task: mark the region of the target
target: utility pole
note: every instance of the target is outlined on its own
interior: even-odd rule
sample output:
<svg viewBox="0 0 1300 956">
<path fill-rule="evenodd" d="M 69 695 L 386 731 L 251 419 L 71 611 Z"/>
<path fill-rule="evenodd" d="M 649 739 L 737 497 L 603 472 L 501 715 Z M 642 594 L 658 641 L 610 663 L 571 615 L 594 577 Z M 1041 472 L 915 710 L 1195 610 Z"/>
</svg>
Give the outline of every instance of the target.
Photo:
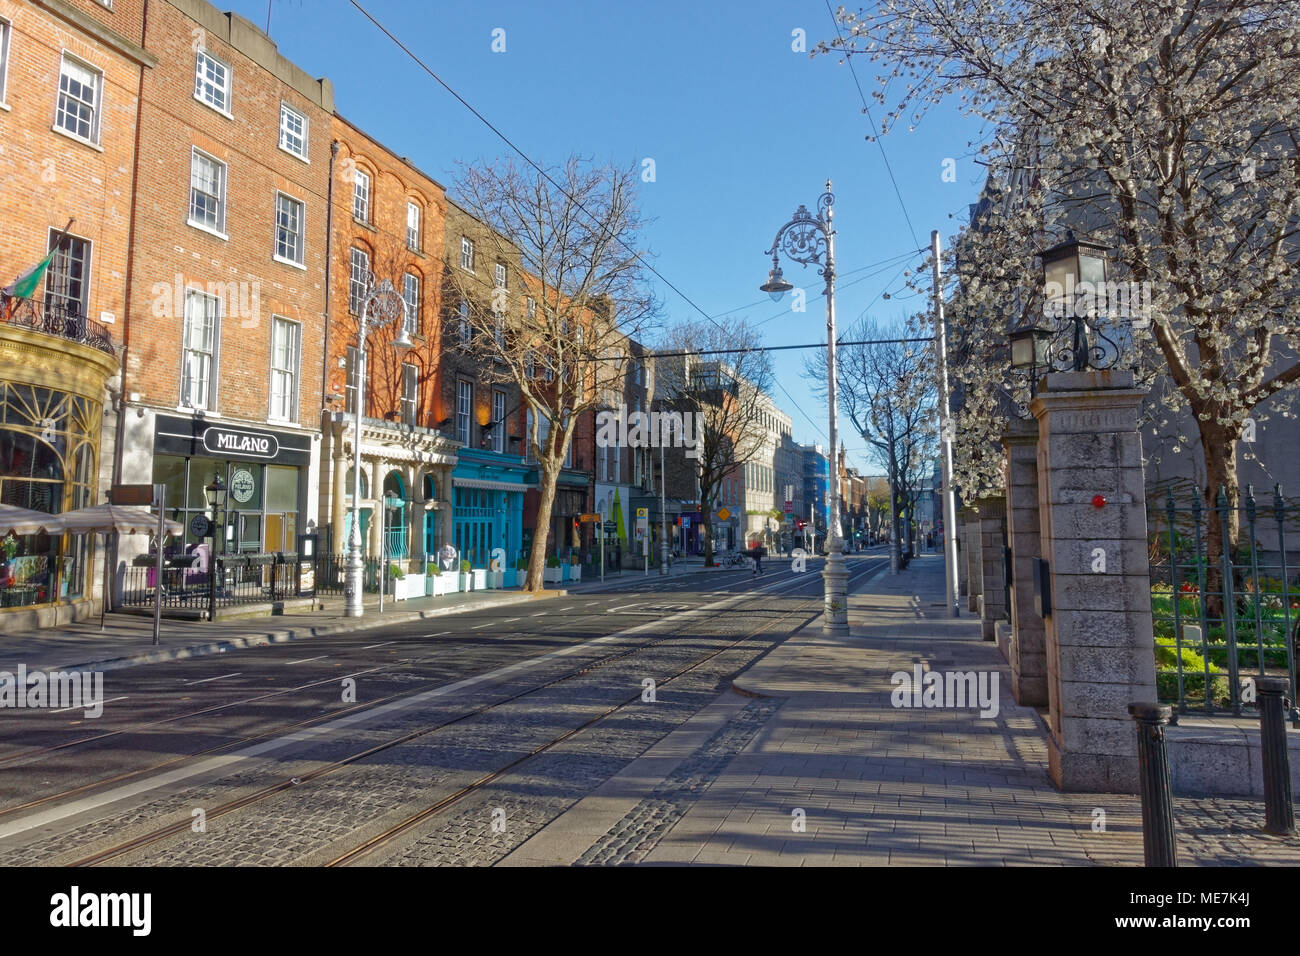
<svg viewBox="0 0 1300 956">
<path fill-rule="evenodd" d="M 953 429 L 949 399 L 949 387 L 946 354 L 946 326 L 944 317 L 941 281 L 940 236 L 938 229 L 931 232 L 932 279 L 935 313 L 936 352 L 939 392 L 940 435 L 942 447 L 944 534 L 946 601 L 952 618 L 959 618 L 957 547 L 955 503 L 955 491 L 953 485 L 953 453 L 952 449 Z"/>
</svg>

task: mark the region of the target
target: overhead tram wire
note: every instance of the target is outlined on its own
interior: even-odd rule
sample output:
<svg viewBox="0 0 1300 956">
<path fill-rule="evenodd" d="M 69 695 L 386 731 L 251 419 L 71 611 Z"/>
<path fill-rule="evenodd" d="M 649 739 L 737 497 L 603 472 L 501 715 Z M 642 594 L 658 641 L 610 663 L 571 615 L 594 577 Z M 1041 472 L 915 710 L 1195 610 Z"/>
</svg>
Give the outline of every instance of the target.
<svg viewBox="0 0 1300 956">
<path fill-rule="evenodd" d="M 600 229 L 600 220 L 553 178 L 540 164 L 535 161 L 436 73 L 418 56 L 389 30 L 357 0 L 350 0 L 351 4 L 415 63 L 449 93 L 522 159 L 571 202 Z M 620 237 L 613 235 L 615 241 L 644 265 L 647 269 L 691 307 L 725 334 L 726 329 L 676 285 L 669 280 L 644 258 L 644 254 L 632 248 Z M 603 228 L 602 237 L 609 234 L 609 228 Z"/>
<path fill-rule="evenodd" d="M 844 49 L 845 62 L 848 66 L 872 132 L 873 139 L 877 145 L 906 222 L 913 240 L 919 246 L 921 245 L 917 236 L 892 168 L 886 153 L 857 74 L 852 62 L 852 52 L 845 44 Z M 832 20 L 837 36 L 842 44 L 844 43 L 843 33 L 828 0 L 825 0 L 826 9 Z"/>
</svg>

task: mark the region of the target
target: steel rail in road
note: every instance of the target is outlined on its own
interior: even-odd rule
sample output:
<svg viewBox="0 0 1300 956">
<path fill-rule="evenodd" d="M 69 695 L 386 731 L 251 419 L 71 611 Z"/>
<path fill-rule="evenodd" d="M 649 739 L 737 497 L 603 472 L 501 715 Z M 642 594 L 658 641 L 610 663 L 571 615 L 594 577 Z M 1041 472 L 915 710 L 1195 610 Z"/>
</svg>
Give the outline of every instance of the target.
<svg viewBox="0 0 1300 956">
<path fill-rule="evenodd" d="M 305 774 L 275 783 L 206 811 L 205 817 L 209 820 L 230 814 L 338 771 L 367 758 L 485 713 L 635 654 L 677 639 L 680 635 L 669 635 L 606 655 L 551 679 L 435 724 L 417 729 L 327 764 Z M 366 844 L 364 852 L 434 815 L 518 764 L 552 747 L 631 702 L 627 701 L 551 741 L 531 754 L 470 785 L 433 808 L 424 809 L 417 819 L 408 820 Z M 101 864 L 154 844 L 191 828 L 192 819 L 186 818 L 86 856 L 66 865 L 77 867 Z M 727 613 L 734 603 L 755 592 L 751 591 L 726 599 L 724 607 L 692 609 L 671 614 L 655 624 L 690 615 L 707 617 Z M 746 636 L 696 662 L 681 672 L 685 673 L 747 640 Z M 651 625 L 639 625 L 598 639 L 604 639 L 640 630 Z M 785 612 L 780 619 L 806 612 L 807 607 Z M 870 564 L 859 578 L 876 568 Z M 808 583 L 799 579 L 792 579 L 796 586 Z M 759 594 L 780 593 L 767 591 L 767 584 Z M 334 865 L 345 859 L 341 857 L 327 865 Z M 355 851 L 344 856 L 352 860 Z M 682 675 L 674 674 L 669 681 Z"/>
</svg>

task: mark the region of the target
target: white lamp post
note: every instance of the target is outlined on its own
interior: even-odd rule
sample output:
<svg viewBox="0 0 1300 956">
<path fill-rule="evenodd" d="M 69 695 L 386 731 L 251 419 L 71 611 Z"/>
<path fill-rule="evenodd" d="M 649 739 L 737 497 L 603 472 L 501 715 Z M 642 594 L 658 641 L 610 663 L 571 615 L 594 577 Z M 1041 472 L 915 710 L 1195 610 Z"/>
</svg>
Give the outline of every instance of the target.
<svg viewBox="0 0 1300 956">
<path fill-rule="evenodd" d="M 777 300 L 794 286 L 783 277 L 779 264 L 779 255 L 782 251 L 789 259 L 802 265 L 817 264 L 826 283 L 825 292 L 827 307 L 827 369 L 829 416 L 829 444 L 832 458 L 838 446 L 837 414 L 836 327 L 834 293 L 834 237 L 831 184 L 828 179 L 825 192 L 819 198 L 815 217 L 801 204 L 792 219 L 779 229 L 771 247 L 765 254 L 772 255 L 772 268 L 767 281 L 759 288 Z M 826 566 L 824 572 L 824 599 L 823 632 L 829 635 L 847 635 L 847 572 L 842 551 L 838 481 L 828 481 L 830 501 Z"/>
<path fill-rule="evenodd" d="M 366 392 L 366 340 L 369 329 L 381 329 L 396 321 L 402 321 L 402 326 L 392 346 L 400 351 L 413 347 L 405 325 L 405 303 L 390 281 L 384 278 L 362 300 L 359 319 L 356 388 L 355 429 L 353 440 L 353 489 L 347 560 L 345 570 L 345 617 L 363 617 L 363 565 L 360 536 L 360 497 L 361 441 Z M 387 572 L 387 567 L 381 569 L 380 585 L 381 594 Z M 381 532 L 383 520 L 381 512 Z"/>
</svg>

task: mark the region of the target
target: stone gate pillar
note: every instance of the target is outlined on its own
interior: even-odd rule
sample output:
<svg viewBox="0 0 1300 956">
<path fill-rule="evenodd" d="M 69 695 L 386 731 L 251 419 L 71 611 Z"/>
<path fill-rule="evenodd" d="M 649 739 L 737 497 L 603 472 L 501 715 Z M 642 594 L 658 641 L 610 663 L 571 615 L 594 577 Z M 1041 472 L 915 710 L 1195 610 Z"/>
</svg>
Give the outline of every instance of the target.
<svg viewBox="0 0 1300 956">
<path fill-rule="evenodd" d="M 1156 700 L 1142 454 L 1136 419 L 1145 390 L 1135 388 L 1132 373 L 1087 371 L 1050 374 L 1030 408 L 1038 422 L 1038 481 L 1041 548 L 1050 570 L 1050 606 L 1044 620 L 1050 718 L 1049 767 L 1055 784 L 1065 790 L 1137 792 L 1138 766 L 1129 702 Z"/>
<path fill-rule="evenodd" d="M 1012 672 L 1012 692 L 1017 703 L 1027 706 L 1046 706 L 1048 702 L 1044 621 L 1035 609 L 1033 586 L 1035 567 L 1042 554 L 1038 505 L 1037 422 L 1016 419 L 1009 424 L 1001 439 L 1007 457 L 1007 517 L 1008 539 L 1012 552 L 1011 613 L 1012 633 L 1009 664 Z"/>
<path fill-rule="evenodd" d="M 1004 540 L 1006 513 L 1006 501 L 1003 496 L 980 498 L 976 504 L 978 515 L 981 593 L 980 610 L 983 640 L 995 641 L 997 621 L 1008 620 L 1008 613 L 1004 564 Z"/>
</svg>

